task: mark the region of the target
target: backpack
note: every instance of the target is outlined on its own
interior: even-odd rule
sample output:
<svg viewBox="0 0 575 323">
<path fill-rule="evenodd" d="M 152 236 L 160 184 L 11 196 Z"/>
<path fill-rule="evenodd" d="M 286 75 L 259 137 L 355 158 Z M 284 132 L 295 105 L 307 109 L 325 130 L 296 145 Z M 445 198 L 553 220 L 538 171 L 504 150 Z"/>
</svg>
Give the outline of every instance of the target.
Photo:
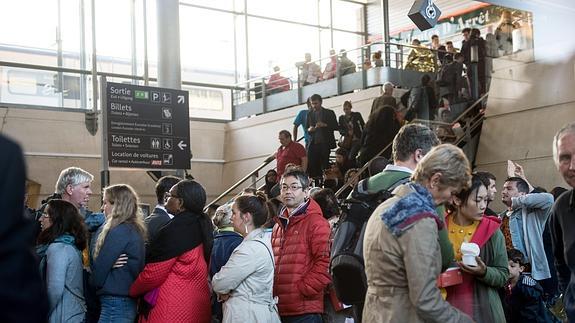
<svg viewBox="0 0 575 323">
<path fill-rule="evenodd" d="M 345 304 L 363 304 L 367 290 L 367 281 L 363 256 L 363 240 L 368 220 L 371 215 L 378 205 L 393 196 L 392 191 L 397 187 L 405 183 L 409 182 L 409 177 L 405 177 L 398 180 L 387 189 L 378 192 L 374 194 L 359 193 L 357 189 L 366 188 L 367 184 L 367 179 L 360 182 L 354 190 L 352 194 L 352 198 L 345 201 L 344 209 L 347 209 L 347 215 L 341 220 L 338 228 L 335 233 L 331 250 L 330 272 L 334 288 L 338 299 Z"/>
</svg>

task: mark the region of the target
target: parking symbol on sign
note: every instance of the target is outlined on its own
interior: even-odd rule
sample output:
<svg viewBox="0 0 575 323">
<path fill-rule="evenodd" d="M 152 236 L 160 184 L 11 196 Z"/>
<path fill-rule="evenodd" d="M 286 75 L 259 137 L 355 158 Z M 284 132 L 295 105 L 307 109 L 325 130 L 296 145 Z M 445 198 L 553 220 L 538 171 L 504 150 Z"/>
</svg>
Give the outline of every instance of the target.
<svg viewBox="0 0 575 323">
<path fill-rule="evenodd" d="M 161 94 L 160 92 L 152 91 L 151 92 L 151 100 L 152 102 L 161 103 L 162 99 Z"/>
</svg>

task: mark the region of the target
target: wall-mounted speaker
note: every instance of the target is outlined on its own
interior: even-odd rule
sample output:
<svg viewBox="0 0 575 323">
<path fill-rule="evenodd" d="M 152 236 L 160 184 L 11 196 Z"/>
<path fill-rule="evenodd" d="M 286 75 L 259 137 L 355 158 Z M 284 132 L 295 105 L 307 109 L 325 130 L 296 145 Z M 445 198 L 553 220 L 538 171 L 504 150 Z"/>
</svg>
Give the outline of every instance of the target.
<svg viewBox="0 0 575 323">
<path fill-rule="evenodd" d="M 440 9 L 430 0 L 416 0 L 409 11 L 408 16 L 415 24 L 418 28 L 422 31 L 429 29 L 435 26 L 438 20 L 441 15 Z"/>
</svg>

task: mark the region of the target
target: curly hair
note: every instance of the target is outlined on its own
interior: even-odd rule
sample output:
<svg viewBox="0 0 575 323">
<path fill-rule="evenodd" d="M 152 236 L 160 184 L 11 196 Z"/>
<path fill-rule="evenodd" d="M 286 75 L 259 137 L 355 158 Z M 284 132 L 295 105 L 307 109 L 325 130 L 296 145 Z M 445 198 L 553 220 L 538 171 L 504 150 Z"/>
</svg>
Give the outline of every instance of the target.
<svg viewBox="0 0 575 323">
<path fill-rule="evenodd" d="M 48 244 L 52 242 L 61 235 L 66 234 L 72 235 L 75 239 L 74 244 L 80 251 L 87 247 L 87 230 L 85 226 L 84 221 L 77 208 L 71 203 L 61 199 L 51 199 L 46 205 L 43 216 L 47 215 L 50 219 L 52 225 L 47 229 L 41 232 L 37 240 L 38 244 Z"/>
</svg>

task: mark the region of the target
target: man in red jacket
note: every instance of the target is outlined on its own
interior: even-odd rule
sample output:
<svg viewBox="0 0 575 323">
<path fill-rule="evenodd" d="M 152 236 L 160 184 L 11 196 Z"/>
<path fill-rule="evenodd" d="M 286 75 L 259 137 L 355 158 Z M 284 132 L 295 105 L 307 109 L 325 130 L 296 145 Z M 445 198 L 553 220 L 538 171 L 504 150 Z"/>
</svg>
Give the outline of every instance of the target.
<svg viewBox="0 0 575 323">
<path fill-rule="evenodd" d="M 272 243 L 275 260 L 274 295 L 279 298 L 278 309 L 283 323 L 300 322 L 321 323 L 322 319 L 324 290 L 331 280 L 328 272 L 329 258 L 329 242 L 330 228 L 328 222 L 324 219 L 319 205 L 313 200 L 308 197 L 309 179 L 305 173 L 299 170 L 291 170 L 283 174 L 281 181 L 281 199 L 284 205 L 281 210 L 272 234 Z"/>
</svg>

